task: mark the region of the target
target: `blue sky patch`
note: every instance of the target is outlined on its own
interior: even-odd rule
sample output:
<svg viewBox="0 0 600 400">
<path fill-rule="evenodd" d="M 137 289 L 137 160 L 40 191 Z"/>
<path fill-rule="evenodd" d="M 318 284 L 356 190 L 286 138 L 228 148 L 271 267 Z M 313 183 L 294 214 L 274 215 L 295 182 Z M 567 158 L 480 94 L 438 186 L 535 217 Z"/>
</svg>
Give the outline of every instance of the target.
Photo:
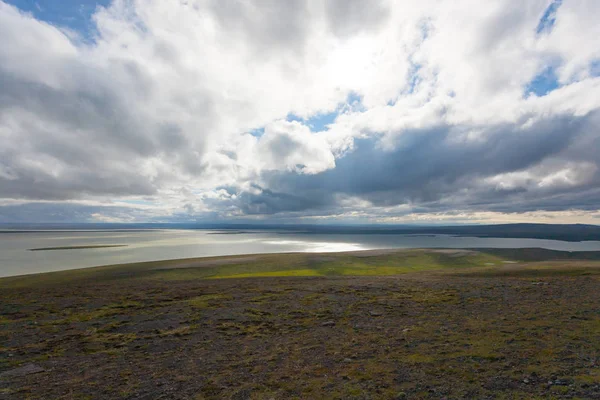
<svg viewBox="0 0 600 400">
<path fill-rule="evenodd" d="M 28 0 L 3 0 L 7 3 L 17 7 L 21 10 L 32 14 L 36 19 L 41 20 L 56 26 L 65 27 L 77 32 L 85 39 L 90 41 L 95 31 L 95 26 L 91 18 L 98 6 L 108 6 L 111 2 L 111 0 Z"/>
<path fill-rule="evenodd" d="M 408 82 L 408 87 L 400 93 L 402 94 L 413 94 L 417 86 L 421 80 L 419 73 L 423 65 L 416 63 L 411 63 L 411 67 L 409 73 L 408 72 L 409 77 Z M 387 106 L 394 106 L 399 98 L 397 97 L 387 102 Z"/>
<path fill-rule="evenodd" d="M 256 137 L 260 137 L 263 136 L 264 132 L 264 127 L 262 127 L 260 128 L 254 129 L 249 132 L 252 136 Z"/>
<path fill-rule="evenodd" d="M 421 70 L 422 66 L 419 64 L 413 64 L 411 68 L 410 74 L 409 83 L 408 93 L 411 94 L 413 93 L 416 87 L 420 80 L 419 71 Z"/>
<path fill-rule="evenodd" d="M 597 59 L 590 63 L 590 76 L 593 77 L 599 77 L 600 75 L 600 59 Z"/>
<path fill-rule="evenodd" d="M 338 107 L 339 113 L 348 111 L 357 112 L 363 112 L 367 110 L 365 106 L 363 105 L 362 100 L 362 96 L 361 96 L 354 92 L 351 92 L 348 96 L 345 104 Z"/>
<path fill-rule="evenodd" d="M 295 121 L 300 122 L 304 122 L 304 119 L 292 113 L 291 113 L 286 116 L 286 120 L 290 122 Z"/>
<path fill-rule="evenodd" d="M 534 94 L 539 97 L 544 96 L 556 89 L 560 86 L 554 68 L 548 67 L 534 78 L 525 88 L 525 97 L 527 97 L 531 94 Z"/>
<path fill-rule="evenodd" d="M 549 33 L 552 29 L 556 19 L 556 13 L 558 9 L 562 4 L 562 0 L 554 0 L 547 8 L 544 13 L 540 20 L 536 29 L 536 33 L 540 34 L 541 33 Z"/>
<path fill-rule="evenodd" d="M 355 111 L 360 111 L 364 110 L 362 103 L 362 97 L 355 92 L 351 92 L 344 103 L 340 103 L 337 107 L 335 111 L 327 113 L 319 113 L 307 119 L 303 118 L 291 113 L 287 115 L 286 120 L 289 121 L 297 121 L 309 126 L 312 132 L 319 132 L 327 130 L 327 125 L 334 123 L 338 115 L 349 109 Z"/>
<path fill-rule="evenodd" d="M 302 118 L 294 114 L 289 114 L 286 118 L 287 121 L 297 121 L 302 123 L 306 125 L 311 128 L 311 131 L 316 132 L 323 131 L 327 129 L 327 125 L 333 123 L 338 115 L 340 110 L 336 108 L 336 111 L 328 113 L 318 114 L 311 117 L 307 119 Z"/>
<path fill-rule="evenodd" d="M 339 113 L 337 109 L 336 111 L 329 113 L 319 114 L 310 118 L 306 121 L 306 125 L 310 127 L 312 132 L 318 132 L 323 131 L 327 129 L 327 125 L 332 124 L 335 120 Z"/>
</svg>

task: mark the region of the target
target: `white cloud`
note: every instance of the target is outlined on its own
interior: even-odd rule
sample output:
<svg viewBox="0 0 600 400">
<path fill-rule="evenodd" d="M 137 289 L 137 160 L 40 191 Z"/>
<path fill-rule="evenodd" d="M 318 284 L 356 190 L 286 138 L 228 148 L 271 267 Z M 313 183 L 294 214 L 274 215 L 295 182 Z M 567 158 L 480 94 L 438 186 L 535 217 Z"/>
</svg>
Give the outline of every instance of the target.
<svg viewBox="0 0 600 400">
<path fill-rule="evenodd" d="M 252 160 L 260 160 L 260 170 L 279 169 L 293 171 L 300 173 L 315 174 L 335 167 L 334 157 L 327 142 L 318 134 L 312 133 L 308 127 L 296 121 L 289 122 L 280 120 L 269 124 L 264 128 L 264 133 L 257 141 L 254 152 L 251 156 Z"/>
<path fill-rule="evenodd" d="M 276 213 L 285 214 L 287 200 L 293 212 L 331 216 L 359 210 L 381 193 L 372 177 L 350 193 L 331 185 L 311 194 L 310 209 L 304 209 L 294 190 L 273 180 L 276 174 L 324 181 L 338 170 L 339 161 L 356 150 L 360 140 L 375 140 L 371 163 L 357 165 L 352 181 L 386 155 L 405 149 L 414 157 L 414 169 L 428 194 L 419 199 L 407 195 L 416 184 L 408 179 L 411 170 L 389 171 L 395 164 L 389 161 L 379 175 L 396 174 L 393 199 L 403 210 L 423 206 L 441 196 L 457 201 L 455 208 L 485 204 L 486 190 L 519 190 L 567 195 L 563 208 L 591 203 L 598 178 L 598 157 L 589 150 L 600 141 L 598 117 L 592 116 L 600 107 L 600 77 L 593 77 L 592 65 L 600 60 L 600 7 L 594 0 L 565 2 L 556 10 L 554 24 L 542 32 L 535 32 L 550 0 L 436 1 L 277 1 L 245 2 L 202 0 L 193 1 L 115 0 L 108 8 L 99 8 L 93 17 L 98 33 L 91 41 L 84 41 L 73 32 L 38 20 L 0 1 L 0 162 L 0 198 L 24 201 L 117 201 L 129 198 L 149 198 L 156 207 L 146 215 L 242 215 L 245 209 L 263 211 L 270 209 L 253 195 L 277 197 Z M 524 135 L 535 134 L 542 142 L 556 139 L 556 131 L 537 132 L 555 119 L 565 119 L 564 142 L 529 163 L 502 154 L 506 165 L 487 169 L 485 156 L 445 184 L 451 167 L 428 157 L 445 155 L 443 150 L 428 148 L 433 141 L 418 141 L 436 128 L 452 156 L 461 149 L 499 139 L 498 129 L 508 127 L 506 135 L 524 147 L 536 145 Z M 537 75 L 551 68 L 562 86 L 544 96 L 527 95 L 526 88 Z M 312 133 L 307 123 L 284 121 L 289 114 L 308 119 L 337 110 L 343 111 L 325 132 Z M 545 198 L 526 207 L 549 208 Z M 473 190 L 469 175 L 477 175 L 478 189 Z M 567 191 L 574 188 L 584 193 L 575 199 Z M 343 106 L 351 96 L 361 103 Z M 380 209 L 382 219 L 392 211 Z M 242 205 L 248 198 L 260 203 Z"/>
</svg>

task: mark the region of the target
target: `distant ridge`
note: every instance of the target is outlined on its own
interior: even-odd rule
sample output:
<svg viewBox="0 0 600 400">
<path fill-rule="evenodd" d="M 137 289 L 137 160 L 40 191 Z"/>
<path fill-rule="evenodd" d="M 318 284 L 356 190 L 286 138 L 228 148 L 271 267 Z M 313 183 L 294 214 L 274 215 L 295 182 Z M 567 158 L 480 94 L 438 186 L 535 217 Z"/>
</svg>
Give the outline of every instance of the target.
<svg viewBox="0 0 600 400">
<path fill-rule="evenodd" d="M 546 239 L 568 241 L 595 241 L 600 240 L 600 226 L 587 224 L 534 224 L 528 223 L 485 225 L 428 226 L 408 225 L 340 225 L 276 224 L 255 224 L 241 223 L 235 224 L 213 223 L 167 223 L 101 224 L 97 223 L 61 224 L 0 224 L 0 233 L 29 232 L 51 230 L 71 231 L 88 230 L 136 230 L 159 229 L 207 229 L 224 231 L 237 230 L 243 230 L 249 233 L 254 230 L 275 230 L 283 233 L 290 232 L 306 234 L 437 234 L 484 237 Z"/>
</svg>

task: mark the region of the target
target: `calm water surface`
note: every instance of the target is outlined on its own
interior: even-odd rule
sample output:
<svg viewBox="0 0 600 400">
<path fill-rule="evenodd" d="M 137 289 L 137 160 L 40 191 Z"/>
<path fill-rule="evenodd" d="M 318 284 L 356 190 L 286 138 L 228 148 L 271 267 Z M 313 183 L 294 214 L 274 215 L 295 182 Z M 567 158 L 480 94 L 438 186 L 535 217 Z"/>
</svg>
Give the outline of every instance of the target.
<svg viewBox="0 0 600 400">
<path fill-rule="evenodd" d="M 57 231 L 0 233 L 0 277 L 122 263 L 196 257 L 260 253 L 287 252 L 327 252 L 392 248 L 511 248 L 534 247 L 569 251 L 600 250 L 600 241 L 574 242 L 534 239 L 483 238 L 440 235 L 358 234 L 309 234 L 267 231 L 246 231 L 236 234 L 204 230 L 170 230 L 124 231 L 95 231 L 65 232 Z M 41 251 L 28 251 L 33 248 L 96 245 L 119 244 L 127 247 Z"/>
</svg>

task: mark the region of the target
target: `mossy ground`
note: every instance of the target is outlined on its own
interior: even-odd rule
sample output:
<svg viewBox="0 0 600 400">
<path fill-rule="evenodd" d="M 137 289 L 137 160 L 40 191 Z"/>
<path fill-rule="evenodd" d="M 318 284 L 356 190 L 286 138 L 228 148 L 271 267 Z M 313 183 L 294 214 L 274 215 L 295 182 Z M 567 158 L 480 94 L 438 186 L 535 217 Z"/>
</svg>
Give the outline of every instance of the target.
<svg viewBox="0 0 600 400">
<path fill-rule="evenodd" d="M 204 261 L 174 261 L 99 268 L 0 280 L 0 393 L 0 398 L 94 398 L 284 399 L 493 398 L 600 398 L 600 263 L 589 260 L 531 260 L 514 264 L 505 264 L 506 254 L 414 250 L 389 253 L 258 256 L 245 264 L 219 264 Z M 42 373 L 6 378 L 2 373 L 32 363 L 44 369 Z M 310 271 L 307 277 L 297 271 Z M 252 274 L 253 279 L 238 279 Z"/>
</svg>

